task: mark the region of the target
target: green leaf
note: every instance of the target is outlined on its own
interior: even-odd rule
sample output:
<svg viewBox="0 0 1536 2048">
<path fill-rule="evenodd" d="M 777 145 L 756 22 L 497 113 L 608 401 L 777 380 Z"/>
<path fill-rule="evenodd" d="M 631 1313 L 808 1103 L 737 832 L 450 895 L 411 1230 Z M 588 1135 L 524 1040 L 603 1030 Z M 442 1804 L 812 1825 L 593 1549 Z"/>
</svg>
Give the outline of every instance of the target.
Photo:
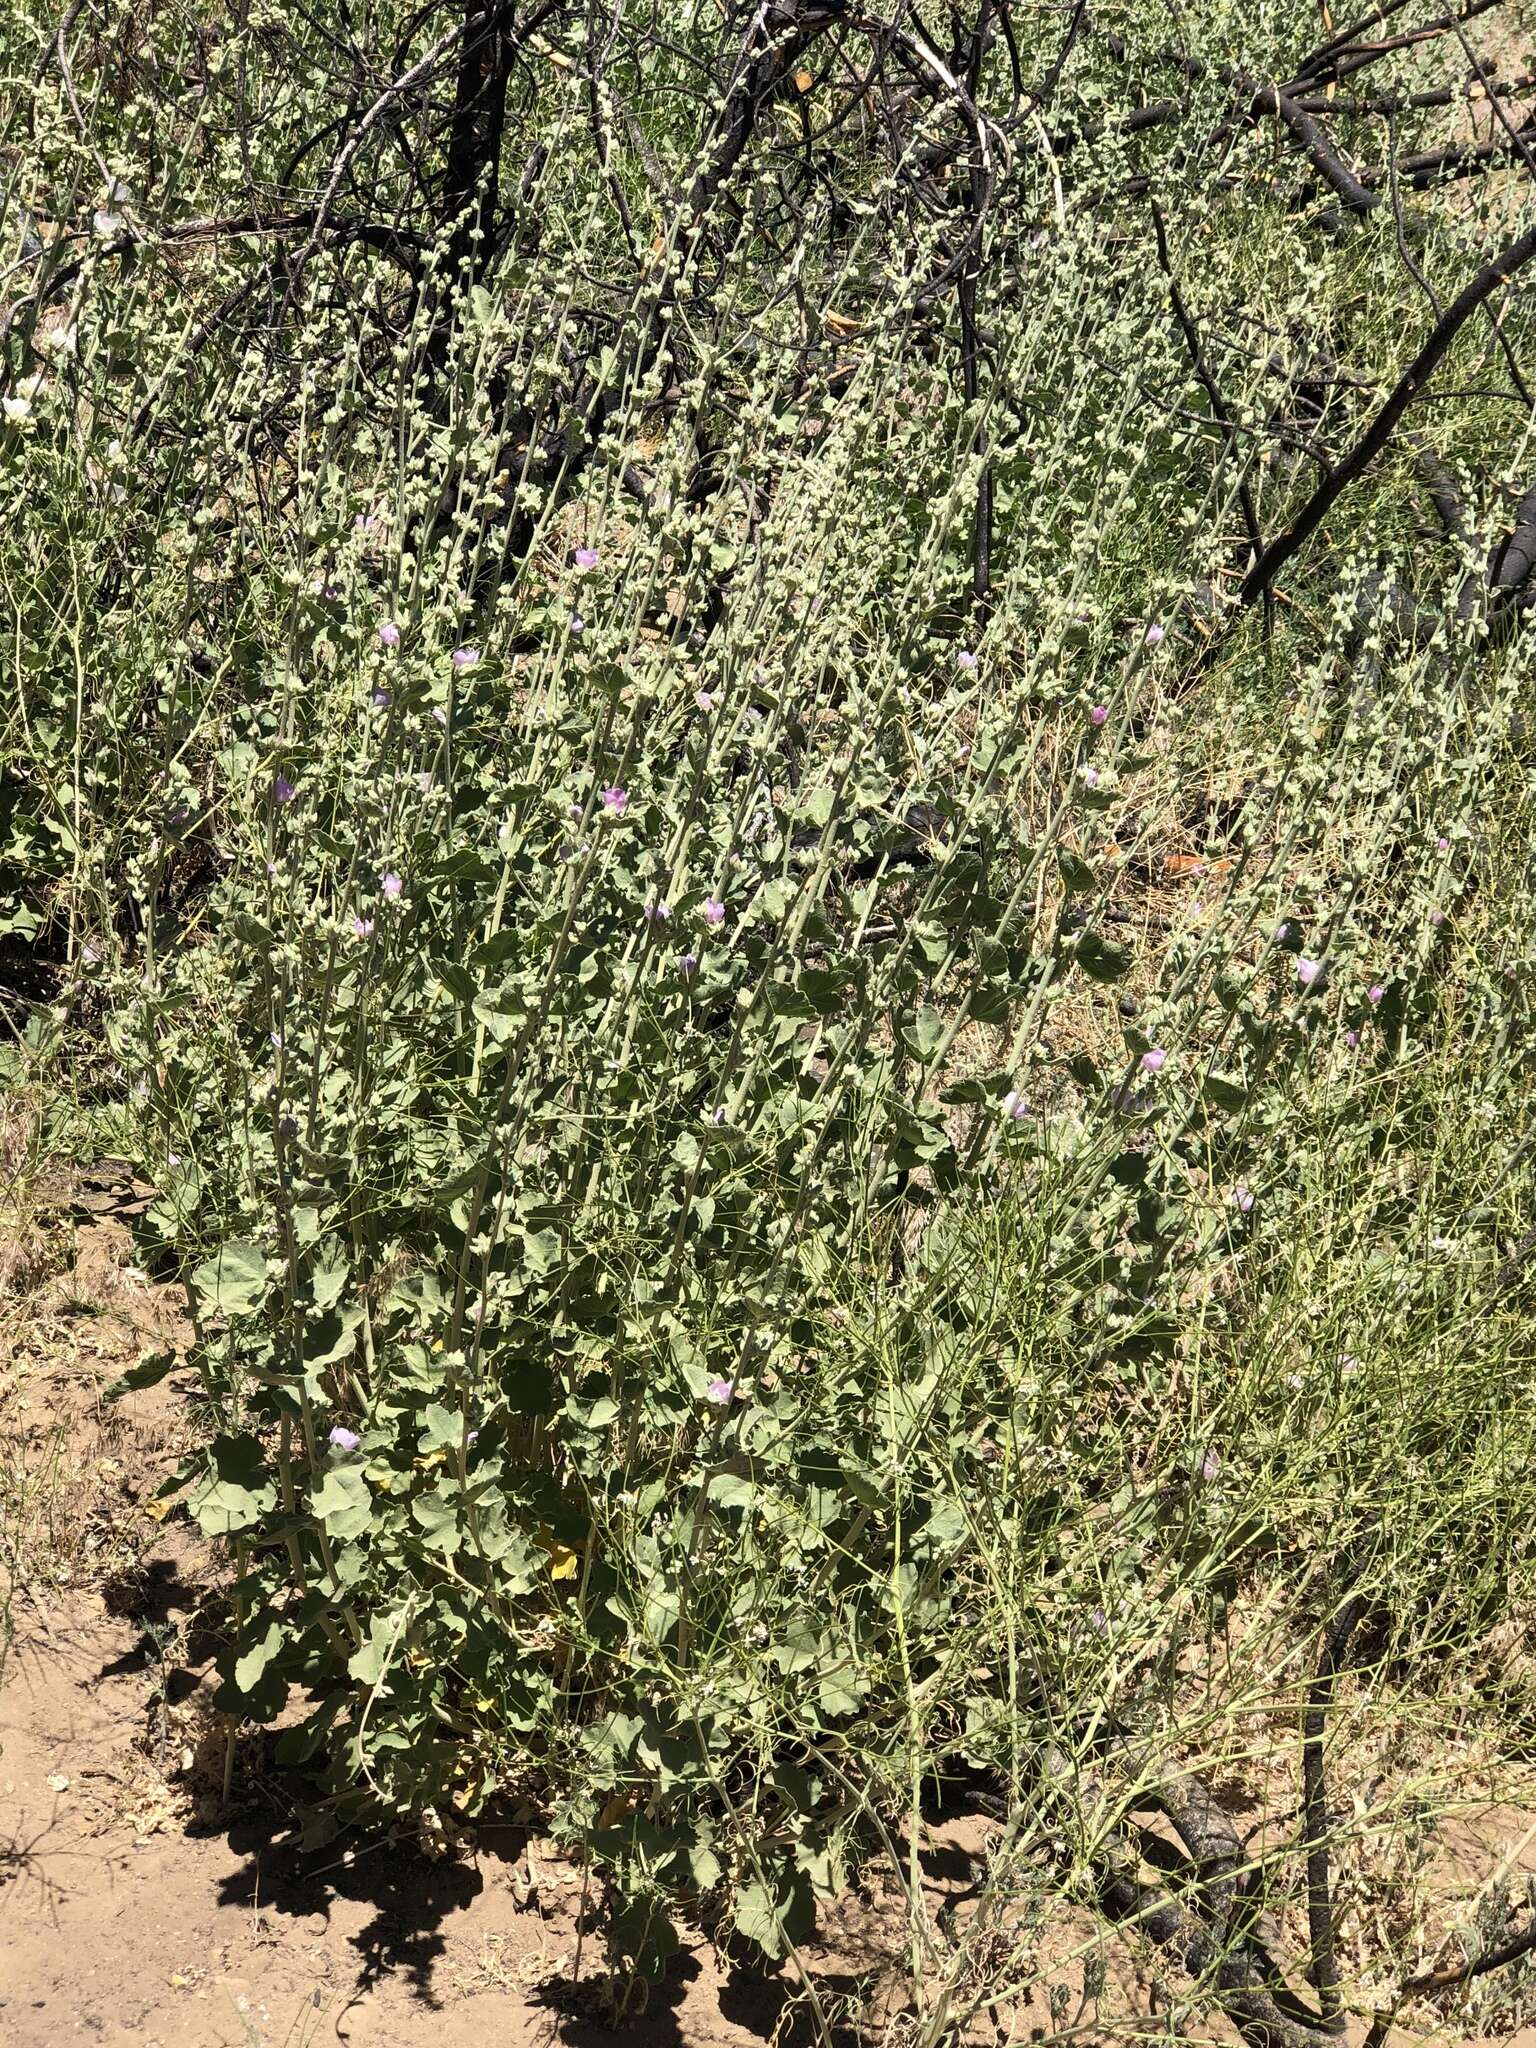
<svg viewBox="0 0 1536 2048">
<path fill-rule="evenodd" d="M 830 1718 L 843 1718 L 859 1712 L 867 1687 L 850 1674 L 837 1672 L 820 1677 L 817 1689 L 818 1702 L 823 1714 Z"/>
<path fill-rule="evenodd" d="M 392 1645 L 397 1635 L 397 1626 L 389 1616 L 375 1615 L 370 1621 L 368 1638 L 348 1660 L 347 1669 L 350 1675 L 364 1685 L 371 1687 L 380 1685 L 390 1661 Z"/>
<path fill-rule="evenodd" d="M 1076 955 L 1078 963 L 1091 978 L 1103 982 L 1112 982 L 1122 978 L 1129 969 L 1130 955 L 1125 947 L 1104 937 L 1090 928 L 1083 931 L 1077 940 Z"/>
<path fill-rule="evenodd" d="M 908 1041 L 923 1060 L 930 1059 L 938 1050 L 942 1042 L 945 1028 L 943 1018 L 935 1008 L 924 1004 L 918 1008 L 906 1035 Z"/>
<path fill-rule="evenodd" d="M 338 1314 L 324 1315 L 308 1327 L 305 1334 L 304 1362 L 306 1367 L 317 1370 L 351 1354 L 355 1345 L 356 1333 L 361 1322 L 363 1312 L 361 1303 L 353 1303 Z"/>
<path fill-rule="evenodd" d="M 457 1448 L 463 1441 L 465 1430 L 464 1418 L 458 1411 L 450 1409 L 438 1402 L 430 1402 L 423 1412 L 424 1428 L 418 1439 L 418 1448 L 423 1454 L 438 1448 Z"/>
<path fill-rule="evenodd" d="M 500 990 L 485 990 L 475 996 L 472 1005 L 473 1014 L 484 1026 L 494 1041 L 501 1044 L 510 1040 L 525 1023 L 529 1014 L 527 1004 L 515 988 L 504 984 Z"/>
<path fill-rule="evenodd" d="M 337 1465 L 330 1468 L 319 1485 L 313 1489 L 310 1499 L 311 1511 L 333 1537 L 346 1541 L 364 1532 L 373 1518 L 373 1498 L 365 1476 L 360 1468 L 354 1465 Z"/>
<path fill-rule="evenodd" d="M 461 1548 L 462 1534 L 457 1502 L 443 1498 L 440 1494 L 425 1494 L 416 1497 L 411 1503 L 413 1518 L 423 1532 L 423 1541 L 426 1547 L 447 1556 L 455 1554 Z"/>
<path fill-rule="evenodd" d="M 1077 855 L 1063 848 L 1057 848 L 1057 864 L 1064 882 L 1069 891 L 1079 893 L 1091 891 L 1095 886 L 1096 878 L 1092 869 Z"/>
<path fill-rule="evenodd" d="M 130 1391 L 139 1391 L 159 1384 L 179 1363 L 178 1355 L 171 1351 L 156 1351 L 148 1354 L 106 1389 L 105 1396 L 108 1400 L 117 1400 Z"/>
<path fill-rule="evenodd" d="M 274 1615 L 269 1617 L 265 1631 L 253 1641 L 247 1638 L 248 1646 L 236 1659 L 233 1668 L 234 1684 L 241 1694 L 249 1694 L 255 1687 L 268 1665 L 281 1649 L 284 1641 L 284 1631 L 279 1618 Z"/>
<path fill-rule="evenodd" d="M 810 1883 L 803 1872 L 783 1873 L 783 1889 L 775 1894 L 757 1880 L 739 1889 L 733 1905 L 736 1932 L 759 1946 L 770 1959 L 776 1960 L 784 1953 L 788 1942 L 802 1940 L 814 1924 L 814 1901 Z"/>
<path fill-rule="evenodd" d="M 261 1447 L 254 1437 L 220 1436 L 212 1447 L 213 1470 L 206 1474 L 191 1496 L 189 1507 L 207 1536 L 227 1536 L 252 1526 L 276 1505 L 276 1489 L 266 1477 Z"/>
<path fill-rule="evenodd" d="M 254 1314 L 262 1304 L 268 1285 L 266 1257 L 261 1247 L 251 1240 L 235 1240 L 223 1246 L 193 1272 L 191 1285 L 202 1315 L 216 1314 L 232 1319 Z"/>
</svg>

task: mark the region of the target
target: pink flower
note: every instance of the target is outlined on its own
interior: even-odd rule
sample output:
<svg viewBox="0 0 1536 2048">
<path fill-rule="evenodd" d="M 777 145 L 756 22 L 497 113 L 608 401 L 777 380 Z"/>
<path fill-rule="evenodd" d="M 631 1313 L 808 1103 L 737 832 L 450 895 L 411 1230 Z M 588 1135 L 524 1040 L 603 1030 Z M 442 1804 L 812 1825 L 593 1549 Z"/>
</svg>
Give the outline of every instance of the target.
<svg viewBox="0 0 1536 2048">
<path fill-rule="evenodd" d="M 726 907 L 720 899 L 711 896 L 706 898 L 702 907 L 705 920 L 712 927 L 718 927 L 725 921 Z"/>
<path fill-rule="evenodd" d="M 1001 1107 L 1006 1116 L 1012 1120 L 1023 1120 L 1029 1115 L 1028 1104 L 1016 1089 L 1012 1089 L 1002 1098 Z"/>
<path fill-rule="evenodd" d="M 439 726 L 446 727 L 447 721 L 447 713 L 443 707 L 437 706 L 432 709 L 432 718 Z"/>
<path fill-rule="evenodd" d="M 679 970 L 684 979 L 690 979 L 698 968 L 698 957 L 691 952 L 683 955 L 679 963 Z"/>
<path fill-rule="evenodd" d="M 1374 984 L 1367 990 L 1367 998 L 1373 1006 L 1379 1005 L 1383 999 L 1386 991 L 1382 984 Z"/>
<path fill-rule="evenodd" d="M 968 671 L 976 670 L 978 664 L 978 657 L 975 652 L 968 649 L 960 649 L 956 655 L 956 662 L 959 667 Z"/>
<path fill-rule="evenodd" d="M 572 634 L 579 635 L 585 631 L 585 622 L 582 616 L 578 613 L 573 612 L 570 617 L 569 624 L 569 629 Z"/>
<path fill-rule="evenodd" d="M 1246 1185 L 1238 1184 L 1231 1197 L 1233 1205 L 1239 1212 L 1245 1215 L 1251 1212 L 1255 1201 L 1254 1195 Z"/>
<path fill-rule="evenodd" d="M 455 671 L 462 672 L 477 664 L 480 657 L 478 648 L 462 646 L 452 651 L 451 664 Z"/>
<path fill-rule="evenodd" d="M 399 627 L 393 621 L 385 621 L 378 627 L 377 636 L 379 645 L 389 651 L 399 646 L 401 636 Z"/>
<path fill-rule="evenodd" d="M 1166 1050 L 1155 1045 L 1146 1051 L 1141 1057 L 1140 1065 L 1144 1071 L 1155 1074 L 1163 1068 L 1167 1057 Z"/>
<path fill-rule="evenodd" d="M 592 570 L 597 566 L 599 557 L 596 549 L 589 546 L 581 546 L 574 551 L 574 561 L 577 568 L 584 572 Z"/>
<path fill-rule="evenodd" d="M 602 792 L 602 803 L 605 810 L 616 816 L 622 815 L 627 808 L 628 798 L 626 789 L 620 786 L 615 785 L 605 787 Z"/>
<path fill-rule="evenodd" d="M 272 793 L 274 801 L 279 805 L 286 805 L 292 802 L 296 794 L 295 786 L 282 774 L 278 774 L 274 780 Z"/>
<path fill-rule="evenodd" d="M 1450 842 L 1448 838 L 1444 836 L 1439 836 L 1436 840 L 1436 849 L 1443 852 L 1448 850 Z"/>
<path fill-rule="evenodd" d="M 670 906 L 663 900 L 648 900 L 643 907 L 643 916 L 647 922 L 668 922 L 671 917 Z"/>
<path fill-rule="evenodd" d="M 1102 704 L 1096 704 L 1091 707 L 1088 715 L 1091 724 L 1096 727 L 1101 727 L 1106 723 L 1108 715 L 1108 707 Z"/>
<path fill-rule="evenodd" d="M 1165 636 L 1165 629 L 1160 623 L 1149 623 L 1145 630 L 1144 639 L 1146 645 L 1154 648 L 1162 642 Z"/>
<path fill-rule="evenodd" d="M 710 712 L 714 709 L 715 700 L 711 693 L 701 688 L 696 695 L 695 702 L 700 711 L 706 713 Z"/>
<path fill-rule="evenodd" d="M 1324 967 L 1322 962 L 1305 956 L 1299 956 L 1296 963 L 1297 977 L 1303 986 L 1309 987 L 1317 983 L 1323 974 Z"/>
<path fill-rule="evenodd" d="M 385 873 L 381 880 L 381 889 L 385 898 L 390 901 L 397 901 L 403 893 L 404 884 L 401 877 L 393 870 Z"/>
<path fill-rule="evenodd" d="M 1446 920 L 1446 913 L 1438 907 L 1430 910 L 1428 920 L 1431 926 L 1437 928 L 1443 926 Z"/>
<path fill-rule="evenodd" d="M 1360 1033 L 1358 1029 L 1351 1028 L 1344 1035 L 1344 1041 L 1347 1047 L 1351 1049 L 1357 1048 L 1360 1042 Z"/>
<path fill-rule="evenodd" d="M 374 919 L 359 916 L 353 919 L 353 930 L 355 935 L 360 938 L 370 937 L 374 931 Z"/>
<path fill-rule="evenodd" d="M 1220 1470 L 1221 1460 L 1217 1447 L 1211 1446 L 1206 1451 L 1202 1460 L 1200 1471 L 1201 1479 L 1207 1482 L 1214 1480 Z"/>
<path fill-rule="evenodd" d="M 357 1433 L 341 1425 L 336 1425 L 330 1431 L 328 1437 L 329 1444 L 336 1449 L 349 1452 L 358 1449 L 361 1439 Z"/>
<path fill-rule="evenodd" d="M 1091 766 L 1084 766 L 1080 772 L 1080 778 L 1085 787 L 1094 788 L 1098 786 L 1100 778 L 1098 770 Z"/>
<path fill-rule="evenodd" d="M 735 1385 L 733 1380 L 717 1377 L 708 1383 L 705 1398 L 715 1405 L 728 1406 L 735 1395 Z"/>
</svg>

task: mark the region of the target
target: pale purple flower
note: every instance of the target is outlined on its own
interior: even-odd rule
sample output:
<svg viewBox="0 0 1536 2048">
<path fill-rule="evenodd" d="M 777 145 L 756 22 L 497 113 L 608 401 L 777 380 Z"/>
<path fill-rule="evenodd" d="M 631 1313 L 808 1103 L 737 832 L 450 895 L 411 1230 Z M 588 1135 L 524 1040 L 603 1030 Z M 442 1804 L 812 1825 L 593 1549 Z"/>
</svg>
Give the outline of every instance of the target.
<svg viewBox="0 0 1536 2048">
<path fill-rule="evenodd" d="M 1386 991 L 1382 984 L 1374 984 L 1367 990 L 1367 999 L 1374 1006 L 1379 1005 L 1383 999 Z"/>
<path fill-rule="evenodd" d="M 719 927 L 724 921 L 726 914 L 725 903 L 716 897 L 710 896 L 705 899 L 702 907 L 705 920 L 712 927 Z"/>
<path fill-rule="evenodd" d="M 328 1443 L 336 1449 L 347 1452 L 355 1450 L 359 1447 L 361 1440 L 357 1433 L 341 1425 L 336 1425 L 329 1432 Z"/>
<path fill-rule="evenodd" d="M 1442 835 L 1436 838 L 1436 849 L 1442 852 L 1448 850 L 1450 842 L 1448 838 Z"/>
<path fill-rule="evenodd" d="M 1088 715 L 1091 724 L 1096 727 L 1101 727 L 1106 723 L 1108 715 L 1108 707 L 1102 704 L 1095 704 L 1091 708 Z"/>
<path fill-rule="evenodd" d="M 1207 1482 L 1214 1480 L 1220 1470 L 1221 1460 L 1219 1452 L 1214 1445 L 1205 1450 L 1200 1469 L 1200 1477 Z"/>
<path fill-rule="evenodd" d="M 1282 921 L 1276 928 L 1274 936 L 1276 943 L 1282 943 L 1289 937 L 1291 929 L 1289 922 Z"/>
<path fill-rule="evenodd" d="M 401 877 L 394 870 L 386 872 L 381 879 L 381 889 L 385 898 L 392 902 L 398 900 L 403 893 L 404 885 Z"/>
<path fill-rule="evenodd" d="M 717 1377 L 710 1381 L 706 1389 L 706 1398 L 712 1403 L 723 1407 L 729 1405 L 735 1395 L 735 1385 L 733 1380 Z"/>
<path fill-rule="evenodd" d="M 1154 1046 L 1141 1055 L 1140 1065 L 1144 1071 L 1155 1074 L 1161 1070 L 1165 1063 L 1167 1055 L 1164 1048 Z"/>
<path fill-rule="evenodd" d="M 1344 1041 L 1347 1047 L 1351 1049 L 1357 1048 L 1360 1042 L 1360 1033 L 1358 1029 L 1350 1028 L 1344 1035 Z"/>
<path fill-rule="evenodd" d="M 1108 1618 L 1103 1608 L 1096 1606 L 1091 1612 L 1088 1618 L 1088 1625 L 1091 1631 L 1098 1635 L 1104 1635 L 1108 1633 Z"/>
<path fill-rule="evenodd" d="M 621 786 L 613 785 L 604 788 L 602 792 L 602 803 L 605 810 L 616 816 L 622 815 L 627 808 L 628 798 L 627 790 Z"/>
<path fill-rule="evenodd" d="M 376 686 L 371 693 L 371 703 L 376 708 L 385 708 L 391 703 L 391 691 L 381 686 Z"/>
<path fill-rule="evenodd" d="M 1339 1371 L 1343 1377 L 1352 1377 L 1357 1376 L 1361 1368 L 1359 1359 L 1354 1355 L 1346 1352 L 1340 1354 L 1338 1360 Z"/>
<path fill-rule="evenodd" d="M 570 617 L 569 624 L 569 629 L 572 634 L 579 635 L 585 631 L 585 622 L 582 616 L 578 613 L 573 612 Z"/>
<path fill-rule="evenodd" d="M 447 713 L 444 707 L 436 706 L 432 712 L 433 720 L 440 726 L 446 727 L 447 721 Z"/>
<path fill-rule="evenodd" d="M 698 965 L 698 960 L 696 955 L 690 952 L 682 956 L 679 966 L 680 972 L 685 979 L 690 978 L 696 972 Z"/>
<path fill-rule="evenodd" d="M 1146 645 L 1154 648 L 1160 644 L 1165 636 L 1165 628 L 1160 624 L 1155 622 L 1148 625 L 1145 630 L 1144 639 Z"/>
<path fill-rule="evenodd" d="M 584 815 L 584 807 L 578 802 L 572 802 L 567 809 L 567 816 L 571 823 L 579 823 Z"/>
<path fill-rule="evenodd" d="M 470 646 L 462 646 L 452 651 L 451 664 L 455 671 L 461 672 L 475 666 L 480 658 L 478 649 Z"/>
<path fill-rule="evenodd" d="M 715 699 L 708 690 L 700 689 L 696 695 L 695 701 L 699 710 L 705 713 L 711 712 L 715 704 Z"/>
<path fill-rule="evenodd" d="M 598 563 L 598 550 L 589 546 L 580 546 L 574 552 L 574 561 L 577 568 L 584 572 L 594 569 Z"/>
<path fill-rule="evenodd" d="M 1100 779 L 1098 770 L 1091 766 L 1084 766 L 1080 772 L 1080 778 L 1085 787 L 1094 788 L 1098 786 Z"/>
<path fill-rule="evenodd" d="M 391 621 L 385 621 L 377 629 L 378 644 L 389 651 L 398 647 L 401 637 L 399 626 Z"/>
<path fill-rule="evenodd" d="M 1005 1115 L 1011 1120 L 1022 1120 L 1029 1115 L 1028 1104 L 1018 1091 L 1012 1089 L 1002 1098 L 1001 1107 Z"/>
<path fill-rule="evenodd" d="M 1437 928 L 1443 926 L 1446 920 L 1446 913 L 1438 907 L 1430 910 L 1428 920 L 1431 926 Z"/>
<path fill-rule="evenodd" d="M 1296 962 L 1297 979 L 1306 987 L 1311 987 L 1319 981 L 1324 972 L 1324 966 L 1321 961 L 1304 956 L 1299 956 Z"/>
<path fill-rule="evenodd" d="M 367 938 L 373 935 L 374 929 L 374 919 L 367 917 L 359 916 L 353 919 L 353 930 L 355 935 L 360 938 Z"/>
<path fill-rule="evenodd" d="M 646 902 L 643 908 L 643 916 L 647 922 L 668 922 L 671 917 L 670 907 L 664 900 L 654 899 Z"/>
<path fill-rule="evenodd" d="M 956 655 L 956 662 L 959 667 L 968 671 L 975 670 L 978 665 L 978 657 L 974 651 L 967 649 L 960 649 Z"/>
<path fill-rule="evenodd" d="M 280 805 L 286 805 L 292 802 L 296 794 L 295 786 L 281 773 L 274 778 L 272 793 L 274 801 Z"/>
<path fill-rule="evenodd" d="M 1234 1190 L 1231 1199 L 1234 1207 L 1243 1215 L 1250 1213 L 1254 1205 L 1255 1197 L 1250 1189 L 1244 1184 L 1238 1184 Z"/>
</svg>

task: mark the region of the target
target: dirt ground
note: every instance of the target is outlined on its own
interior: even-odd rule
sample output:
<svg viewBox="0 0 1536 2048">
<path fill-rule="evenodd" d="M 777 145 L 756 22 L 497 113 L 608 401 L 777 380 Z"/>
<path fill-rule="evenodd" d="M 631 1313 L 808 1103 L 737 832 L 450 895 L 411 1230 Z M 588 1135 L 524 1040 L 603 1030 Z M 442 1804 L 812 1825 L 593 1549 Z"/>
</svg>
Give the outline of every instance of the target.
<svg viewBox="0 0 1536 2048">
<path fill-rule="evenodd" d="M 256 1742 L 237 1750 L 231 1803 L 223 1803 L 224 1728 L 208 1703 L 214 1643 L 204 1618 L 219 1586 L 219 1560 L 184 1524 L 166 1520 L 154 1493 L 184 1444 L 188 1375 L 107 1404 L 102 1390 L 148 1350 L 185 1344 L 176 1298 L 134 1267 L 129 1224 L 140 1190 L 111 1167 L 67 1192 L 68 1227 L 13 1238 L 0 1279 L 0 2048 L 312 2048 L 337 2040 L 371 2048 L 630 2043 L 643 2048 L 731 2048 L 826 2041 L 912 2048 L 908 1923 L 898 1888 L 877 1882 L 833 1905 L 805 1953 L 827 2024 L 820 2033 L 787 1971 L 768 1979 L 735 1971 L 700 1934 L 663 1984 L 616 2011 L 580 1868 L 510 1825 L 482 1828 L 469 1849 L 432 1858 L 413 1843 L 335 1845 L 305 1860 L 286 1840 L 286 1804 Z M 1086 1915 L 1060 1908 L 1011 1954 L 1007 2000 L 944 2043 L 1238 2038 L 1223 2023 L 1178 2010 L 1153 1958 Z M 1434 1861 L 1417 1858 L 1411 1920 L 1443 1942 L 1491 1871 L 1536 1872 L 1536 1799 L 1510 1798 L 1507 1788 L 1436 1837 Z M 985 1863 L 990 1824 L 971 1817 L 934 1826 L 924 1855 L 930 1923 L 965 1932 Z M 1441 2027 L 1430 2013 L 1392 2038 L 1536 2042 L 1526 2014 L 1505 1998 Z M 1362 1870 L 1353 1921 L 1386 1934 L 1406 1895 Z"/>
</svg>

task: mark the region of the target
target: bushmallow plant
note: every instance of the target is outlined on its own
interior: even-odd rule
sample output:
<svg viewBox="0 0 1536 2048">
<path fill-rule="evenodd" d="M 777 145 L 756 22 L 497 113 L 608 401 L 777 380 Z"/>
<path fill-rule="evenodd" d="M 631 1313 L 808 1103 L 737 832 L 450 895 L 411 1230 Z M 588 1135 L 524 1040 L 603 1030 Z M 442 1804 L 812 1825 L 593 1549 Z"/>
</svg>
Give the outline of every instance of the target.
<svg viewBox="0 0 1536 2048">
<path fill-rule="evenodd" d="M 553 239 L 515 251 L 432 332 L 422 291 L 379 371 L 355 336 L 359 293 L 310 282 L 279 455 L 252 454 L 247 425 L 274 402 L 261 364 L 232 369 L 209 443 L 209 518 L 188 537 L 186 586 L 209 593 L 163 695 L 168 786 L 58 807 L 54 874 L 75 876 L 80 937 L 115 934 L 90 983 L 113 1059 L 145 1081 L 130 1113 L 159 1188 L 152 1223 L 187 1275 L 211 1435 L 181 1477 L 190 1510 L 236 1562 L 221 1704 L 235 1718 L 287 1722 L 280 1753 L 313 1774 L 312 1836 L 364 1815 L 477 1814 L 504 1788 L 531 1786 L 612 1878 L 618 1947 L 658 1955 L 676 1899 L 724 1896 L 744 1937 L 781 1949 L 842 1870 L 854 1825 L 831 1759 L 856 1751 L 873 1799 L 899 1776 L 922 1701 L 958 1702 L 954 1740 L 1018 1773 L 1027 1701 L 979 1654 L 953 1675 L 988 1575 L 966 1568 L 980 1502 L 1019 1557 L 1053 1452 L 1013 1347 L 971 1355 L 989 1289 L 964 1230 L 998 1200 L 1040 1221 L 1008 1269 L 1044 1273 L 1027 1324 L 1079 1407 L 1165 1408 L 1218 1289 L 1288 1226 L 1317 1149 L 1307 1091 L 1378 1085 L 1433 1036 L 1452 962 L 1492 1039 L 1518 1036 L 1521 983 L 1457 950 L 1479 876 L 1472 828 L 1510 734 L 1513 661 L 1472 701 L 1461 648 L 1395 648 L 1365 702 L 1340 700 L 1350 603 L 1288 613 L 1277 648 L 1236 627 L 1230 675 L 1198 669 L 1192 591 L 1225 569 L 1233 506 L 1209 500 L 1210 462 L 1139 411 L 1145 383 L 1183 389 L 1189 369 L 1140 259 L 1067 222 L 1029 295 L 990 316 L 987 389 L 963 406 L 918 326 L 916 268 L 814 415 L 802 390 L 803 308 L 757 292 L 751 208 L 708 297 L 751 334 L 655 350 L 676 306 L 640 295 L 594 356 L 590 436 L 529 437 L 583 281 L 619 260 L 581 103 L 531 155 L 527 204 Z M 1209 1430 L 1180 1449 L 1204 1535 L 1238 1460 Z M 977 479 L 990 461 L 999 539 L 986 607 L 973 602 Z M 1181 682 L 1223 723 L 1222 790 L 1179 710 Z M 90 370 L 112 285 L 92 270 L 77 311 Z M 837 1334 L 846 1290 L 869 1301 L 882 1343 Z M 125 673 L 112 733 L 142 730 L 143 676 Z M 1170 855 L 1205 865 L 1198 917 L 1179 902 Z M 869 259 L 874 202 L 832 237 Z M 1177 564 L 1148 557 L 1149 533 L 1188 535 Z M 1095 343 L 1064 377 L 1062 333 Z"/>
</svg>

